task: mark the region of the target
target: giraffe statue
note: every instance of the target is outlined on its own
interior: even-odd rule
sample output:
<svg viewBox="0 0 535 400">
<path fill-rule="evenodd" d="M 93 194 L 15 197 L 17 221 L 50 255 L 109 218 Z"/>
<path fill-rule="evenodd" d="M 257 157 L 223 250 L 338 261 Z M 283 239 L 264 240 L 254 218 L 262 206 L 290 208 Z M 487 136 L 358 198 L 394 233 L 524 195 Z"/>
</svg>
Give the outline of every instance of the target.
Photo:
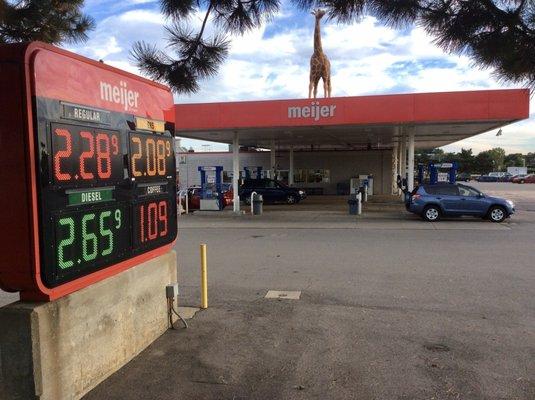
<svg viewBox="0 0 535 400">
<path fill-rule="evenodd" d="M 320 26 L 320 20 L 325 14 L 325 10 L 318 9 L 311 12 L 315 17 L 314 46 L 314 51 L 310 61 L 309 95 L 310 99 L 312 95 L 313 90 L 313 97 L 317 98 L 317 89 L 320 78 L 323 80 L 324 90 L 324 97 L 331 97 L 331 77 L 330 62 L 324 53 L 322 48 Z"/>
</svg>

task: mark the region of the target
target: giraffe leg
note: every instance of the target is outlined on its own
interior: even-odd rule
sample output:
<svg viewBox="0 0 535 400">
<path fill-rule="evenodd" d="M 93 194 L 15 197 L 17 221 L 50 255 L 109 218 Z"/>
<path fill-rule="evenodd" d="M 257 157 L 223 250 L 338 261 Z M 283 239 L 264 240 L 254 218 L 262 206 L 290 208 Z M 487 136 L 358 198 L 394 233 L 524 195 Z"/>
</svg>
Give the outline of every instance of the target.
<svg viewBox="0 0 535 400">
<path fill-rule="evenodd" d="M 309 85 L 308 98 L 311 98 L 312 94 L 313 86 L 313 82 L 314 81 L 310 80 Z"/>
<path fill-rule="evenodd" d="M 323 80 L 324 96 L 324 98 L 331 97 L 329 96 L 328 95 L 328 81 L 324 79 Z"/>
<path fill-rule="evenodd" d="M 331 80 L 330 75 L 327 80 L 328 97 L 330 98 L 331 96 L 332 87 L 331 86 Z"/>
<path fill-rule="evenodd" d="M 313 82 L 314 84 L 314 98 L 317 98 L 317 94 L 319 81 L 321 77 L 322 76 L 319 76 L 315 77 Z"/>
</svg>

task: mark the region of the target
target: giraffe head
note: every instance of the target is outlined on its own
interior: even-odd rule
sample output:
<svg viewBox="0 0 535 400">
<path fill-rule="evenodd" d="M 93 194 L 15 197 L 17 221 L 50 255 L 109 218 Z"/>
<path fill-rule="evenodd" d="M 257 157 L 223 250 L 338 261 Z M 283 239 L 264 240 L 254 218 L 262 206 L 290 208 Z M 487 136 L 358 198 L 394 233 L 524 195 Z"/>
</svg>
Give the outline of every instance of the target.
<svg viewBox="0 0 535 400">
<path fill-rule="evenodd" d="M 326 11 L 321 9 L 316 9 L 312 11 L 311 14 L 315 16 L 316 20 L 320 20 L 326 13 Z"/>
</svg>

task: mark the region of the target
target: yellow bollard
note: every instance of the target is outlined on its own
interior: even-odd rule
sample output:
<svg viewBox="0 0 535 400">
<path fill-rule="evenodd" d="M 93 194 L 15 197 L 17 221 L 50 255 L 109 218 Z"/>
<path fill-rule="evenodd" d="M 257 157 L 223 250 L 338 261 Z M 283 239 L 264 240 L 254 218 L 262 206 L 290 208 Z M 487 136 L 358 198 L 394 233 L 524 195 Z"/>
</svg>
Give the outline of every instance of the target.
<svg viewBox="0 0 535 400">
<path fill-rule="evenodd" d="M 206 244 L 200 244 L 201 262 L 201 309 L 204 309 L 208 308 L 208 296 L 207 273 L 207 248 Z"/>
</svg>

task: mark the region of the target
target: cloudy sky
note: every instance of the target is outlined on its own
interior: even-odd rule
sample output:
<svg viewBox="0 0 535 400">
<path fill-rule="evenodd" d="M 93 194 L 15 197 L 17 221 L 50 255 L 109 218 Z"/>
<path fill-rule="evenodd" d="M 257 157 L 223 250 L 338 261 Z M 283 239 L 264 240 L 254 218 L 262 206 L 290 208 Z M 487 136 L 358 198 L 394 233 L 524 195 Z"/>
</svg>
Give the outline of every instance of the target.
<svg viewBox="0 0 535 400">
<path fill-rule="evenodd" d="M 490 71 L 474 68 L 468 58 L 446 54 L 432 44 L 432 40 L 419 28 L 396 30 L 383 26 L 371 16 L 351 25 L 340 25 L 326 20 L 322 30 L 324 50 L 331 60 L 333 96 L 350 96 L 375 94 L 491 89 L 510 86 L 494 80 Z M 175 96 L 175 101 L 184 103 L 199 102 L 300 98 L 307 97 L 309 60 L 311 55 L 314 19 L 311 15 L 285 5 L 275 19 L 258 30 L 233 38 L 230 55 L 217 76 L 201 83 L 201 90 L 193 96 Z M 85 11 L 96 19 L 97 26 L 86 43 L 74 46 L 67 46 L 70 50 L 138 74 L 129 54 L 133 42 L 139 40 L 158 44 L 161 48 L 165 47 L 164 17 L 160 14 L 157 1 L 145 0 L 86 0 Z M 477 152 L 499 146 L 510 152 L 522 152 L 535 151 L 535 99 L 531 100 L 531 119 L 504 128 L 502 136 L 496 137 L 496 132 L 491 132 L 447 146 L 445 151 L 458 151 L 461 147 L 470 148 Z M 183 139 L 183 145 L 201 150 L 227 148 L 224 146 Z M 192 26 L 200 26 L 200 16 L 191 19 Z"/>
</svg>

